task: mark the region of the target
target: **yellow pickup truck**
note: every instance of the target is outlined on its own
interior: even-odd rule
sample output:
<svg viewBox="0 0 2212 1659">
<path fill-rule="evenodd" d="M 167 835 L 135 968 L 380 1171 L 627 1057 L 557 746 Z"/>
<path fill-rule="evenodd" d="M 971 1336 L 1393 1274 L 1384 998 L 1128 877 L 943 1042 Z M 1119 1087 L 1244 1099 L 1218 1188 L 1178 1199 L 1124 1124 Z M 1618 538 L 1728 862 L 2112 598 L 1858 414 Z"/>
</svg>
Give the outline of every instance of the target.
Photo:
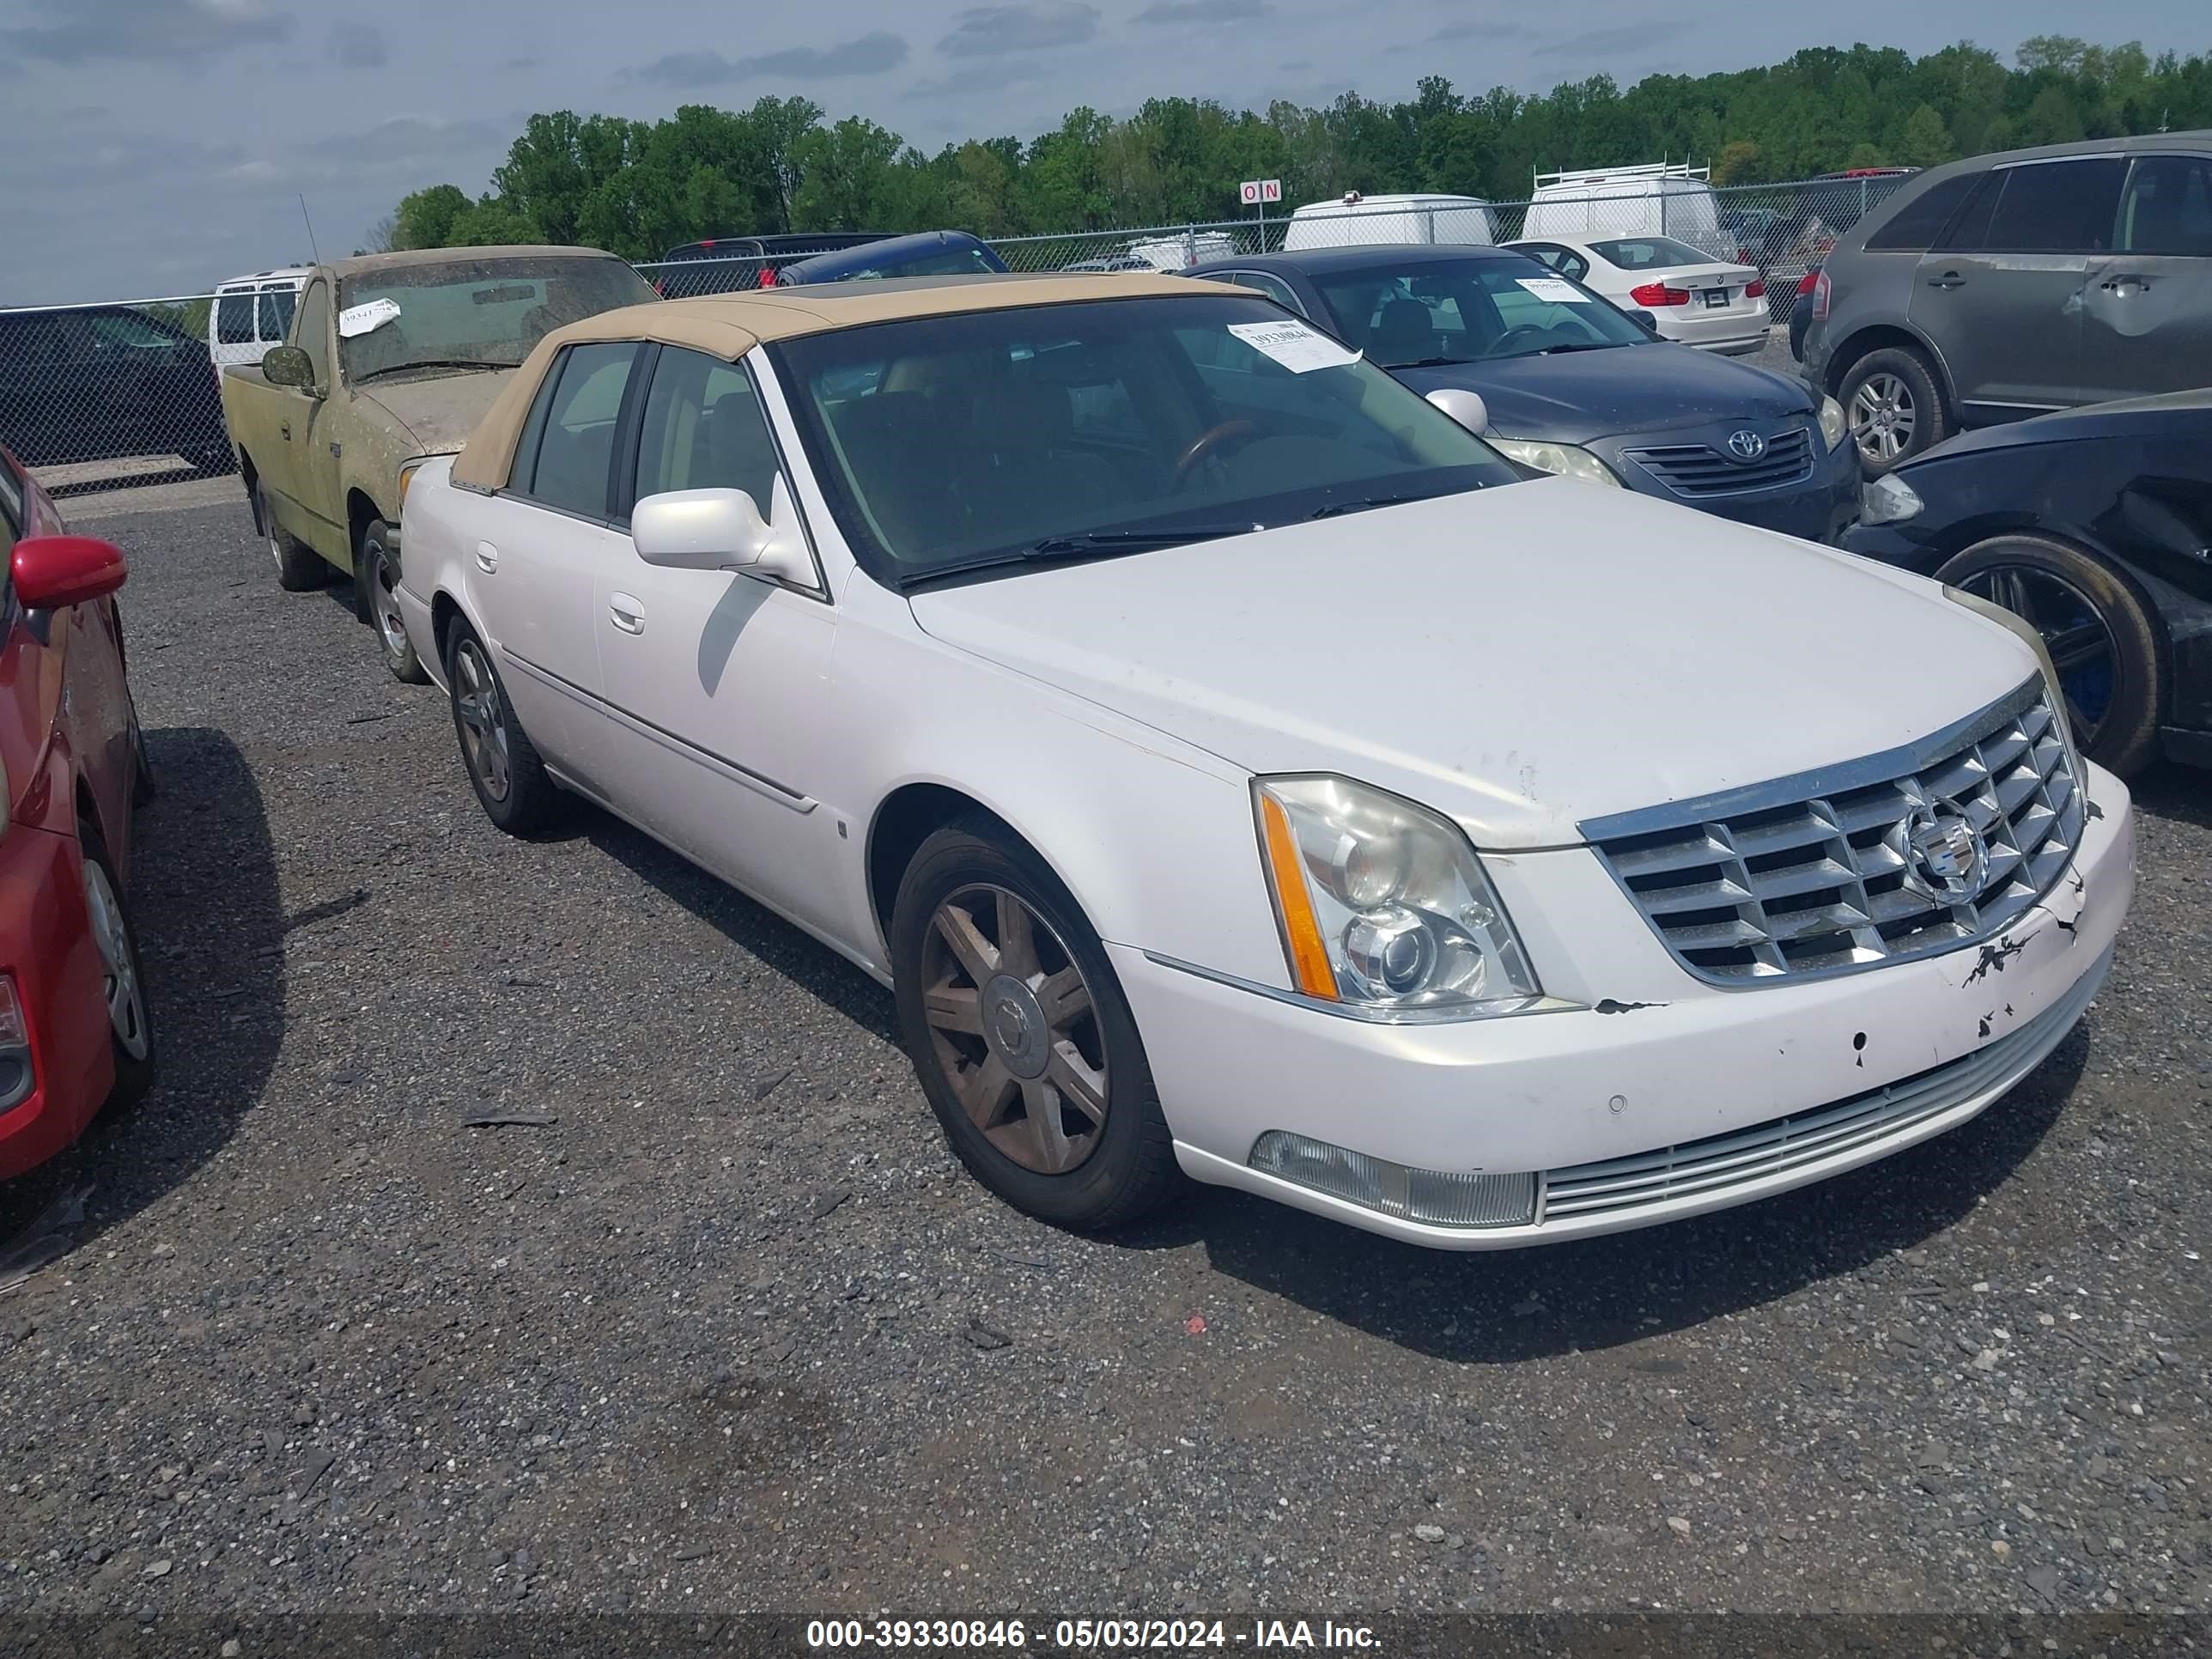
<svg viewBox="0 0 2212 1659">
<path fill-rule="evenodd" d="M 335 572 L 353 578 L 357 615 L 374 628 L 387 667 L 404 682 L 428 678 L 408 641 L 392 592 L 402 562 L 401 507 L 412 471 L 428 457 L 458 452 L 513 371 L 550 330 L 609 309 L 656 300 L 654 290 L 623 260 L 596 250 L 553 246 L 501 246 L 417 251 L 356 257 L 315 267 L 302 287 L 287 343 L 270 349 L 258 366 L 228 368 L 221 376 L 223 416 L 259 532 L 266 536 L 280 586 L 290 592 L 320 586 Z"/>
</svg>

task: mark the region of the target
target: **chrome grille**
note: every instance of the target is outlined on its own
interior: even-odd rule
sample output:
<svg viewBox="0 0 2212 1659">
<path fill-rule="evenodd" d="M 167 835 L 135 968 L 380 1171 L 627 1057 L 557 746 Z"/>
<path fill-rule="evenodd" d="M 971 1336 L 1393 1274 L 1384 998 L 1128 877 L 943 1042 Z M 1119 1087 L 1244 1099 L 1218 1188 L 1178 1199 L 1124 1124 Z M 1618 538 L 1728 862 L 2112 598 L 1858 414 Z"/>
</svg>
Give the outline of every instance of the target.
<svg viewBox="0 0 2212 1659">
<path fill-rule="evenodd" d="M 1624 451 L 1626 455 L 1651 472 L 1677 495 L 1696 498 L 1743 493 L 1796 483 L 1809 476 L 1814 461 L 1809 432 L 1800 428 L 1767 435 L 1767 448 L 1758 460 L 1746 463 L 1734 459 L 1722 450 L 1703 444 L 1656 447 Z"/>
<path fill-rule="evenodd" d="M 2105 979 L 2111 960 L 2109 951 L 2054 1005 L 2004 1036 L 1948 1064 L 1823 1108 L 1673 1147 L 1546 1173 L 1541 1217 L 1545 1223 L 1636 1210 L 1747 1186 L 1802 1166 L 1911 1137 L 1915 1130 L 2024 1073 L 2057 1047 L 2087 1008 Z"/>
<path fill-rule="evenodd" d="M 1663 942 L 1690 972 L 1713 983 L 1738 984 L 1847 971 L 1959 947 L 1988 937 L 2017 918 L 2049 889 L 2075 854 L 2087 808 L 2039 678 L 1981 714 L 1910 750 L 1724 795 L 1583 824 L 1584 833 Z M 1972 823 L 1987 859 L 1978 878 L 1955 893 L 1940 890 L 1913 854 L 1912 830 L 1957 815 Z"/>
</svg>

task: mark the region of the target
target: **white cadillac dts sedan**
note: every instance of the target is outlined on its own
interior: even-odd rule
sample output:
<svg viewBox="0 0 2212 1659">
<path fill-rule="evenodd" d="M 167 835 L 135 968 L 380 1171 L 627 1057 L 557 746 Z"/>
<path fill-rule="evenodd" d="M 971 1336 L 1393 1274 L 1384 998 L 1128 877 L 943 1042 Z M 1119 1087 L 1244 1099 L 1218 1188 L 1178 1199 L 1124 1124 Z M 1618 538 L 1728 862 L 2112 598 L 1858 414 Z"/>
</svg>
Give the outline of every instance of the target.
<svg viewBox="0 0 2212 1659">
<path fill-rule="evenodd" d="M 548 335 L 457 460 L 426 463 L 406 496 L 400 599 L 416 648 L 447 685 L 467 775 L 495 824 L 526 835 L 576 796 L 601 804 L 746 891 L 893 988 L 902 1037 L 953 1149 L 987 1187 L 1033 1215 L 1083 1228 L 1127 1221 L 1193 1176 L 1429 1246 L 1517 1246 L 1641 1225 L 1773 1194 L 1899 1151 L 1983 1111 L 2060 1042 L 2100 986 L 2133 890 L 2133 826 L 2125 788 L 2080 756 L 2034 635 L 1975 599 L 1841 555 L 1630 494 L 1523 475 L 1454 419 L 1256 295 L 1164 276 L 1090 276 L 783 289 L 621 309 Z"/>
</svg>

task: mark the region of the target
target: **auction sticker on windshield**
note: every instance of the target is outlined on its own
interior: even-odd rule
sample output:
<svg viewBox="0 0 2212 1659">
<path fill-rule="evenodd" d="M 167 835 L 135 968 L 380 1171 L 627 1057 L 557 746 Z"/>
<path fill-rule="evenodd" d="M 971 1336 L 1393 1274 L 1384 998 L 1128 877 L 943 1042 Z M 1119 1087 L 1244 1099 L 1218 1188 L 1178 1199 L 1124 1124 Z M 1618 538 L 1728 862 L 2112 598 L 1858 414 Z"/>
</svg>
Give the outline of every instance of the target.
<svg viewBox="0 0 2212 1659">
<path fill-rule="evenodd" d="M 1517 284 L 1535 298 L 1548 301 L 1580 304 L 1588 302 L 1588 296 L 1568 282 L 1559 277 L 1517 278 Z"/>
<path fill-rule="evenodd" d="M 1361 354 L 1346 348 L 1298 321 L 1287 319 L 1281 322 L 1228 324 L 1229 332 L 1294 373 L 1302 374 L 1322 368 L 1343 366 L 1358 361 Z"/>
<path fill-rule="evenodd" d="M 337 320 L 337 331 L 340 337 L 349 338 L 369 333 L 401 316 L 401 307 L 387 297 L 380 297 L 340 312 Z"/>
</svg>

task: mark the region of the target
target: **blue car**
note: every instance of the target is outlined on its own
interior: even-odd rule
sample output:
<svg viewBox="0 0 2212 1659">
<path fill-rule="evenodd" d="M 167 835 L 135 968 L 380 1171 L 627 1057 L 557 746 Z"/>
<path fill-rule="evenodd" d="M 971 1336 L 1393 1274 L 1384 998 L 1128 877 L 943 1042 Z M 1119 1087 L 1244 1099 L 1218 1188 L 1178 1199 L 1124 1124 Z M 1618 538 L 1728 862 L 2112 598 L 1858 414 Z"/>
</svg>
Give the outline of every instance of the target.
<svg viewBox="0 0 2212 1659">
<path fill-rule="evenodd" d="M 1861 476 L 1842 409 L 1794 378 L 1658 339 L 1644 322 L 1534 258 L 1481 246 L 1389 246 L 1310 250 L 1218 260 L 1183 274 L 1249 288 L 1309 319 L 1422 394 L 1474 391 L 1485 403 L 1492 444 L 1522 465 L 1643 493 L 1817 542 L 1833 544 L 1857 514 Z"/>
<path fill-rule="evenodd" d="M 889 238 L 825 253 L 783 267 L 776 279 L 778 286 L 814 284 L 858 279 L 883 279 L 1007 273 L 1009 268 L 987 244 L 968 232 L 935 231 Z"/>
</svg>

